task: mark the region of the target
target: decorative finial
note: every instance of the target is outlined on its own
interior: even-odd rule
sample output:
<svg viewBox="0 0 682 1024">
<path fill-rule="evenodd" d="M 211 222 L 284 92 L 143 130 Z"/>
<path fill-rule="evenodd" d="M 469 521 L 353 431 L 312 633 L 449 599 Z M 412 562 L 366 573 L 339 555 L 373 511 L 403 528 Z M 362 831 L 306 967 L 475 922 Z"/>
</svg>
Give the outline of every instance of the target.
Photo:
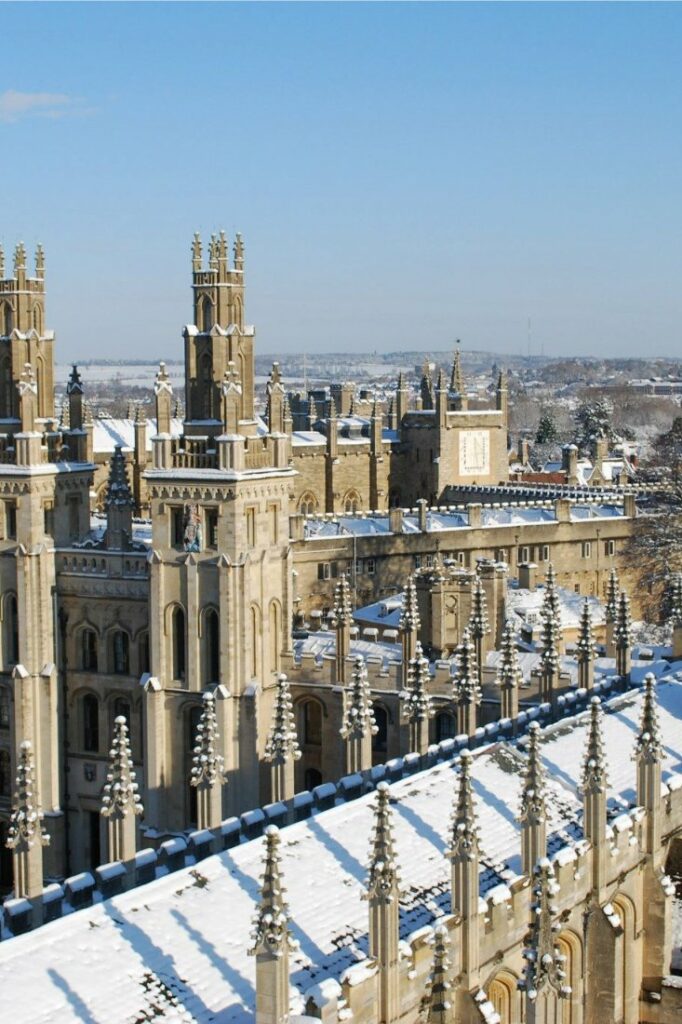
<svg viewBox="0 0 682 1024">
<path fill-rule="evenodd" d="M 604 746 L 602 732 L 603 711 L 600 699 L 595 696 L 590 700 L 590 721 L 581 777 L 581 789 L 584 795 L 605 792 L 608 784 Z"/>
<path fill-rule="evenodd" d="M 433 958 L 428 987 L 428 1001 L 427 1024 L 449 1024 L 452 1018 L 451 1012 L 452 1004 L 450 996 L 451 986 L 449 979 L 451 964 L 448 956 L 449 938 L 447 927 L 440 925 L 435 927 L 432 941 L 433 953 Z"/>
<path fill-rule="evenodd" d="M 527 760 L 523 776 L 519 821 L 531 825 L 544 821 L 547 813 L 545 772 L 541 757 L 540 746 L 540 728 L 537 722 L 531 722 L 528 732 Z"/>
<path fill-rule="evenodd" d="M 280 834 L 277 826 L 271 825 L 266 828 L 264 836 L 265 840 L 264 870 L 261 880 L 261 898 L 254 922 L 252 937 L 252 946 L 248 954 L 255 956 L 261 954 L 278 957 L 288 952 L 291 944 L 288 922 L 288 907 L 284 899 L 285 888 L 282 884 L 280 856 L 279 852 Z"/>
<path fill-rule="evenodd" d="M 366 737 L 368 730 L 373 736 L 379 731 L 375 721 L 365 663 L 363 657 L 359 656 L 355 660 L 351 685 L 347 692 L 347 698 L 342 727 L 340 731 L 343 739 L 361 738 Z"/>
<path fill-rule="evenodd" d="M 267 740 L 264 753 L 265 760 L 269 762 L 284 762 L 290 760 L 300 760 L 301 754 L 297 739 L 295 719 L 288 679 L 284 673 L 279 673 L 277 680 L 277 687 L 274 705 L 272 724 Z"/>
<path fill-rule="evenodd" d="M 190 783 L 194 788 L 204 783 L 212 787 L 219 781 L 222 775 L 224 766 L 224 759 L 216 750 L 218 738 L 217 720 L 215 710 L 215 699 L 212 692 L 206 691 L 203 695 L 203 709 L 198 723 L 191 770 Z"/>
<path fill-rule="evenodd" d="M 394 844 L 392 828 L 392 814 L 390 804 L 390 790 L 387 782 L 381 782 L 377 785 L 374 809 L 374 831 L 370 853 L 369 871 L 365 898 L 384 904 L 388 904 L 399 898 L 399 873 Z"/>
<path fill-rule="evenodd" d="M 126 463 L 121 444 L 117 444 L 110 461 L 108 486 L 105 504 L 108 509 L 114 506 L 134 506 L 134 501 L 129 484 Z"/>
<path fill-rule="evenodd" d="M 340 578 L 335 588 L 334 595 L 334 617 L 338 626 L 352 625 L 353 619 L 349 581 L 344 573 Z"/>
<path fill-rule="evenodd" d="M 523 673 L 519 663 L 513 623 L 511 620 L 507 620 L 504 626 L 501 639 L 501 656 L 498 671 L 498 685 L 502 688 L 516 688 L 521 686 L 523 682 Z"/>
<path fill-rule="evenodd" d="M 49 845 L 50 838 L 43 828 L 43 811 L 35 802 L 35 772 L 33 751 L 31 742 L 25 739 L 21 745 L 16 780 L 16 786 L 13 809 L 10 818 L 6 843 L 7 847 L 14 850 L 25 843 L 29 849 L 36 843 L 43 846 Z"/>
<path fill-rule="evenodd" d="M 606 622 L 615 622 L 617 611 L 620 588 L 618 575 L 616 569 L 612 568 L 609 575 L 607 586 L 605 612 Z"/>
<path fill-rule="evenodd" d="M 578 637 L 576 645 L 578 662 L 586 662 L 593 661 L 596 655 L 596 650 L 593 631 L 591 609 L 589 599 L 585 598 L 581 612 Z"/>
<path fill-rule="evenodd" d="M 481 692 L 478 679 L 478 670 L 474 646 L 472 642 L 469 627 L 463 630 L 461 640 L 456 650 L 457 667 L 458 673 L 454 685 L 454 694 L 455 702 L 460 706 L 468 707 L 481 705 Z"/>
<path fill-rule="evenodd" d="M 662 753 L 662 743 L 657 711 L 656 688 L 656 680 L 653 673 L 647 673 L 644 680 L 644 693 L 639 731 L 636 739 L 634 757 L 640 763 L 655 763 L 660 761 Z"/>
<path fill-rule="evenodd" d="M 410 575 L 407 581 L 404 592 L 402 608 L 399 623 L 399 627 L 401 631 L 406 632 L 418 631 L 420 627 L 420 620 L 418 606 L 417 595 L 414 576 Z"/>
<path fill-rule="evenodd" d="M 572 990 L 564 984 L 565 972 L 563 968 L 565 957 L 561 954 L 556 942 L 559 925 L 555 921 L 558 911 L 552 900 L 560 890 L 550 861 L 545 857 L 539 861 L 534 870 L 533 901 L 531 905 L 531 926 L 528 945 L 523 954 L 526 960 L 525 977 L 523 986 L 530 1001 L 534 1003 L 544 990 L 548 988 L 554 989 L 560 998 L 568 996 Z"/>
<path fill-rule="evenodd" d="M 123 815 L 130 813 L 134 816 L 142 815 L 143 808 L 138 791 L 135 772 L 132 768 L 132 759 L 127 722 L 124 716 L 120 715 L 115 718 L 113 741 L 109 756 L 110 760 L 106 783 L 103 794 L 101 814 L 107 818 L 117 813 Z"/>
<path fill-rule="evenodd" d="M 421 643 L 417 640 L 414 658 L 410 660 L 408 667 L 406 689 L 399 694 L 404 702 L 405 719 L 414 724 L 426 721 L 432 717 L 434 713 L 432 701 L 428 689 L 430 681 L 429 661 L 423 654 Z"/>
<path fill-rule="evenodd" d="M 470 751 L 464 749 L 460 755 L 460 765 L 456 798 L 452 816 L 451 835 L 450 845 L 447 854 L 450 860 L 463 855 L 469 859 L 479 853 L 479 840 L 473 795 L 471 772 L 473 757 Z"/>
</svg>

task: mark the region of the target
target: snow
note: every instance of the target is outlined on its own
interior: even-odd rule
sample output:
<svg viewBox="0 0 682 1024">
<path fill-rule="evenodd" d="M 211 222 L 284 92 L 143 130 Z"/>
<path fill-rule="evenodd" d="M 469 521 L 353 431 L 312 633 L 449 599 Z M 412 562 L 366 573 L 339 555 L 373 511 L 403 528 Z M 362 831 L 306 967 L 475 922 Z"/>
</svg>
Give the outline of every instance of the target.
<svg viewBox="0 0 682 1024">
<path fill-rule="evenodd" d="M 259 838 L 87 909 L 0 944 L 0 987 L 15 1019 L 25 1024 L 58 1024 L 76 1019 L 111 1024 L 141 1020 L 153 1005 L 156 1020 L 179 1020 L 176 999 L 193 1021 L 247 1022 L 253 1020 L 255 961 L 246 954 L 261 873 L 263 841 Z M 281 830 L 282 869 L 297 948 L 291 955 L 291 983 L 300 995 L 332 978 L 356 982 L 366 971 L 368 909 L 363 895 L 373 817 L 371 794 Z M 449 865 L 444 855 L 456 780 L 453 763 L 442 763 L 391 785 L 396 849 L 405 891 L 401 904 L 401 936 L 403 940 L 449 911 Z M 501 901 L 520 870 L 520 838 L 517 820 L 522 754 L 505 742 L 475 752 L 472 771 L 483 851 L 480 880 L 480 894 Z M 578 786 L 586 726 L 585 716 L 556 724 L 544 732 L 543 757 L 549 771 L 549 838 L 566 860 L 570 848 L 581 842 Z M 640 691 L 619 696 L 610 702 L 604 724 L 612 800 L 622 814 L 634 800 L 635 768 L 631 757 L 641 702 Z M 670 681 L 658 685 L 665 777 L 682 768 L 682 682 Z"/>
<path fill-rule="evenodd" d="M 96 454 L 112 454 L 117 445 L 121 445 L 124 452 L 134 450 L 135 436 L 135 421 L 130 418 L 96 418 L 93 423 L 93 449 Z M 152 437 L 156 435 L 156 419 L 146 419 L 146 449 L 149 453 L 152 449 Z M 171 422 L 171 435 L 177 437 L 181 436 L 183 429 L 183 420 L 175 417 Z"/>
</svg>

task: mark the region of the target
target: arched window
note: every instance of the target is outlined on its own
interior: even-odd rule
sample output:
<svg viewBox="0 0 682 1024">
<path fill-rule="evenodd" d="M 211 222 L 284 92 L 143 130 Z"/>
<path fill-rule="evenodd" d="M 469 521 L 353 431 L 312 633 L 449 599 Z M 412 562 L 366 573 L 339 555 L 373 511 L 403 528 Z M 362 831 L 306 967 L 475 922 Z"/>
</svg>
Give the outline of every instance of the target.
<svg viewBox="0 0 682 1024">
<path fill-rule="evenodd" d="M 300 514 L 307 515 L 313 515 L 317 510 L 317 502 L 313 494 L 307 492 L 299 499 L 299 506 L 298 506 Z"/>
<path fill-rule="evenodd" d="M 350 490 L 345 496 L 343 502 L 345 513 L 354 513 L 359 511 L 361 503 L 359 493 L 354 490 Z"/>
<path fill-rule="evenodd" d="M 97 699 L 93 694 L 88 694 L 83 697 L 82 706 L 83 750 L 90 752 L 98 752 L 99 748 L 99 704 Z"/>
<path fill-rule="evenodd" d="M 279 671 L 280 665 L 281 635 L 281 611 L 278 602 L 273 600 L 270 604 L 269 611 L 269 634 L 270 656 L 270 665 L 269 667 L 271 671 Z"/>
<path fill-rule="evenodd" d="M 142 674 L 150 671 L 149 640 L 149 635 L 146 631 L 140 634 L 138 642 L 138 648 L 139 668 L 140 674 Z"/>
<path fill-rule="evenodd" d="M 7 729 L 10 725 L 10 692 L 3 686 L 0 690 L 0 729 Z"/>
<path fill-rule="evenodd" d="M 114 719 L 123 716 L 126 720 L 127 725 L 130 730 L 131 716 L 131 710 L 130 703 L 125 697 L 118 697 L 114 700 L 113 707 Z"/>
<path fill-rule="evenodd" d="M 39 304 L 35 304 L 32 311 L 32 325 L 35 330 L 40 334 L 42 330 L 42 312 L 41 308 Z"/>
<path fill-rule="evenodd" d="M 15 594 L 10 594 L 5 597 L 4 612 L 4 626 L 3 633 L 4 655 L 4 662 L 7 669 L 11 668 L 19 661 L 19 644 L 17 600 Z"/>
<path fill-rule="evenodd" d="M 114 674 L 120 674 L 125 675 L 129 674 L 129 638 L 127 633 L 122 630 L 116 630 L 112 636 L 112 666 Z"/>
<path fill-rule="evenodd" d="M 302 719 L 302 727 L 301 732 L 303 739 L 303 744 L 307 746 L 320 746 L 322 741 L 322 711 L 321 706 L 317 700 L 307 700 L 302 705 L 301 711 Z"/>
<path fill-rule="evenodd" d="M 181 607 L 176 606 L 173 611 L 171 621 L 172 665 L 172 678 L 175 680 L 184 680 L 186 668 L 186 652 L 185 619 L 184 611 Z"/>
<path fill-rule="evenodd" d="M 500 1024 L 519 1024 L 520 1018 L 520 1000 L 516 979 L 510 972 L 502 971 L 488 984 L 488 995 L 489 999 L 500 1018 Z"/>
<path fill-rule="evenodd" d="M 202 397 L 202 418 L 209 419 L 213 418 L 213 365 L 212 356 L 209 351 L 204 351 L 200 357 L 199 364 L 200 393 Z"/>
<path fill-rule="evenodd" d="M 85 671 L 98 672 L 98 642 L 97 633 L 92 628 L 84 628 L 81 633 L 81 668 Z"/>
<path fill-rule="evenodd" d="M 5 354 L 0 359 L 0 415 L 4 418 L 9 418 L 12 414 L 12 401 L 13 385 L 11 373 L 11 362 L 9 355 Z"/>
<path fill-rule="evenodd" d="M 435 722 L 436 736 L 436 742 L 440 742 L 444 740 L 453 738 L 456 734 L 456 721 L 454 715 L 448 712 L 439 712 L 436 716 Z"/>
<path fill-rule="evenodd" d="M 197 825 L 197 789 L 190 784 L 192 760 L 199 722 L 202 711 L 201 705 L 192 705 L 186 716 L 185 763 L 185 773 L 187 796 L 187 813 L 189 825 Z"/>
<path fill-rule="evenodd" d="M 202 302 L 202 331 L 206 332 L 210 331 L 214 323 L 214 309 L 212 301 L 208 296 L 204 296 Z"/>
<path fill-rule="evenodd" d="M 259 669 L 259 643 L 261 636 L 261 619 L 260 610 L 257 605 L 252 605 L 250 610 L 251 628 L 251 663 L 250 667 L 252 676 L 257 677 Z"/>
<path fill-rule="evenodd" d="M 8 337 L 12 333 L 13 327 L 13 313 L 11 305 L 7 302 L 2 305 L 0 320 L 0 325 L 3 335 Z"/>
<path fill-rule="evenodd" d="M 304 773 L 304 788 L 309 791 L 310 791 L 322 783 L 323 779 L 320 771 L 314 768 L 307 768 Z"/>
<path fill-rule="evenodd" d="M 11 767 L 10 755 L 8 751 L 4 749 L 0 751 L 0 798 L 10 798 L 12 790 Z"/>
<path fill-rule="evenodd" d="M 386 709 L 380 705 L 374 705 L 374 716 L 378 732 L 372 738 L 372 749 L 374 753 L 385 753 L 387 749 L 388 737 L 388 713 Z"/>
<path fill-rule="evenodd" d="M 205 613 L 204 622 L 204 647 L 205 683 L 217 683 L 220 679 L 220 633 L 218 612 L 210 607 Z"/>
</svg>

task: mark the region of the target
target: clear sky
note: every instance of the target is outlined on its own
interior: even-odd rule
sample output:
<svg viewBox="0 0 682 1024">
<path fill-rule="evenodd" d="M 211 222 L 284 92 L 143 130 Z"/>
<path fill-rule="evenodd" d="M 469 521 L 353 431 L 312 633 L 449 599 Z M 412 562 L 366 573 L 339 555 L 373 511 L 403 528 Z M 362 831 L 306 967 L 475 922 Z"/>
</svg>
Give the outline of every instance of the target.
<svg viewBox="0 0 682 1024">
<path fill-rule="evenodd" d="M 17 240 L 46 245 L 49 325 L 57 331 L 59 358 L 179 356 L 181 327 L 190 317 L 190 244 L 192 231 L 241 230 L 246 244 L 247 319 L 256 324 L 259 351 L 444 349 L 460 336 L 464 347 L 524 353 L 530 316 L 533 350 L 549 354 L 682 355 L 682 6 L 677 4 L 79 4 L 1 5 L 2 57 L 0 64 L 0 239 L 8 252 Z"/>
</svg>

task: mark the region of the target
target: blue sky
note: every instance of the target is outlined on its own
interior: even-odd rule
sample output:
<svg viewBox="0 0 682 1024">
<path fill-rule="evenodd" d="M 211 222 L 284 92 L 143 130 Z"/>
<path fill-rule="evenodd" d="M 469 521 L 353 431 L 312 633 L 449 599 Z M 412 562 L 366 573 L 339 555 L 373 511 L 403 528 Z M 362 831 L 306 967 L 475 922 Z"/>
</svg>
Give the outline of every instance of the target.
<svg viewBox="0 0 682 1024">
<path fill-rule="evenodd" d="M 180 355 L 180 329 L 190 316 L 190 241 L 193 230 L 242 230 L 246 243 L 247 318 L 256 324 L 259 351 L 444 349 L 461 336 L 464 347 L 523 353 L 531 317 L 533 350 L 550 354 L 681 355 L 682 6 L 674 4 L 162 4 L 64 5 L 2 5 L 3 59 L 0 65 L 0 239 L 8 251 L 19 238 L 47 250 L 48 322 L 57 332 L 60 358 Z"/>
</svg>

